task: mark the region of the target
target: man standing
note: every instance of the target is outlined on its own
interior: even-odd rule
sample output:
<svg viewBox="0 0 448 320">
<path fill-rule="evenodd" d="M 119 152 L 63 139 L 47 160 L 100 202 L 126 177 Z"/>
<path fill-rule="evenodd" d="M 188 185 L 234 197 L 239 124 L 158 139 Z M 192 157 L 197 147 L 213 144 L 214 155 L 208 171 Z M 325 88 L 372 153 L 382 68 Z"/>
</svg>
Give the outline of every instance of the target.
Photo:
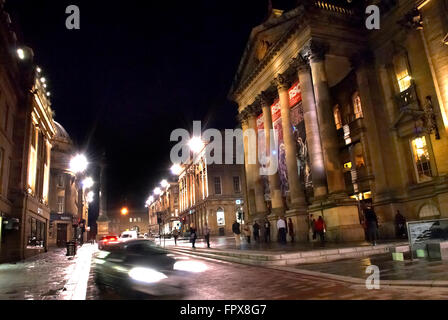
<svg viewBox="0 0 448 320">
<path fill-rule="evenodd" d="M 173 232 L 172 232 L 175 244 L 176 246 L 177 244 L 177 240 L 179 233 L 177 228 L 174 228 Z"/>
<path fill-rule="evenodd" d="M 232 230 L 234 234 L 236 245 L 237 248 L 240 248 L 241 242 L 240 235 L 241 233 L 240 228 L 240 224 L 236 221 L 235 220 L 232 226 Z"/>
<path fill-rule="evenodd" d="M 204 230 L 204 234 L 207 246 L 207 248 L 210 248 L 210 230 L 206 222 L 204 225 L 205 226 Z"/>
<path fill-rule="evenodd" d="M 264 235 L 265 241 L 266 243 L 270 242 L 270 223 L 268 219 L 266 217 L 265 219 L 264 226 L 265 230 L 265 234 Z"/>
<path fill-rule="evenodd" d="M 365 217 L 367 229 L 367 233 L 368 239 L 372 244 L 374 246 L 376 246 L 377 237 L 378 223 L 377 217 L 371 205 L 368 205 L 367 209 L 365 211 Z"/>
<path fill-rule="evenodd" d="M 259 233 L 260 227 L 257 222 L 256 220 L 253 226 L 253 229 L 254 241 L 257 242 L 259 241 Z"/>
<path fill-rule="evenodd" d="M 277 223 L 277 227 L 278 231 L 279 241 L 284 244 L 286 244 L 286 225 L 285 220 L 284 220 L 280 217 L 279 216 Z"/>
</svg>

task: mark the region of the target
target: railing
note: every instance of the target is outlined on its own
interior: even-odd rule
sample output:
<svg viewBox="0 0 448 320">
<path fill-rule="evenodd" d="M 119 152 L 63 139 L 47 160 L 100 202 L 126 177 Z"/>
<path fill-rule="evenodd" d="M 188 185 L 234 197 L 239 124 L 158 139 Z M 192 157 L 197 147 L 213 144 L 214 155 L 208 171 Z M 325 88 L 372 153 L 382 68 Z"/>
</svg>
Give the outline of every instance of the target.
<svg viewBox="0 0 448 320">
<path fill-rule="evenodd" d="M 412 108 L 410 107 L 414 106 L 418 108 L 418 100 L 415 86 L 413 83 L 409 88 L 404 91 L 400 92 L 396 97 L 397 104 L 400 110 L 405 109 Z"/>
</svg>

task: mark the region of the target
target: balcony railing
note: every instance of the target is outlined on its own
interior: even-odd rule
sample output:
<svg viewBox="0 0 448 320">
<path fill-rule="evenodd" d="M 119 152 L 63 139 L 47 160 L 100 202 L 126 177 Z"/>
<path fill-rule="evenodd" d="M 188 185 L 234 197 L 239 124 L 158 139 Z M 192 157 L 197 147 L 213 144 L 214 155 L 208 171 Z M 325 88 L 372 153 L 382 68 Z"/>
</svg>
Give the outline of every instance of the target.
<svg viewBox="0 0 448 320">
<path fill-rule="evenodd" d="M 396 97 L 397 104 L 400 110 L 400 111 L 404 111 L 408 109 L 418 109 L 419 107 L 417 95 L 415 86 L 413 83 L 409 88 L 404 91 L 400 92 Z"/>
</svg>

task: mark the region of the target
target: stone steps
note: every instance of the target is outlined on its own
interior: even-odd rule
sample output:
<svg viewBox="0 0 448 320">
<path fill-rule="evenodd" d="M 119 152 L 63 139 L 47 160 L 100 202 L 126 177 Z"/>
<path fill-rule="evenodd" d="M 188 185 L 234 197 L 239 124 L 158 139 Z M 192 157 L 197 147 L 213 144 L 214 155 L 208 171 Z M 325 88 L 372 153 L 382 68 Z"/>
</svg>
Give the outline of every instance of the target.
<svg viewBox="0 0 448 320">
<path fill-rule="evenodd" d="M 372 255 L 389 253 L 391 249 L 403 244 L 388 244 L 378 245 L 374 247 L 368 246 L 332 249 L 327 249 L 286 253 L 276 253 L 248 251 L 204 249 L 200 248 L 194 250 L 189 248 L 175 247 L 171 247 L 170 250 L 180 253 L 185 253 L 197 256 L 245 264 L 263 266 L 280 266 L 304 264 L 321 263 L 351 258 L 367 257 Z"/>
</svg>

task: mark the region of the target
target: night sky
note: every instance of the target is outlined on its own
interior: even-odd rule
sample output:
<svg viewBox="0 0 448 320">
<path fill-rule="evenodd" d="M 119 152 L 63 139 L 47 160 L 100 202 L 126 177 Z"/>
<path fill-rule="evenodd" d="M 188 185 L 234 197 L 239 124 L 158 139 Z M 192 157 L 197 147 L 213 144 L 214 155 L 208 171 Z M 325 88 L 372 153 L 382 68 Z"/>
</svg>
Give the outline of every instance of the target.
<svg viewBox="0 0 448 320">
<path fill-rule="evenodd" d="M 173 144 L 169 140 L 171 131 L 177 128 L 191 129 L 193 120 L 201 120 L 209 127 L 221 129 L 236 127 L 237 106 L 226 98 L 252 28 L 263 22 L 268 12 L 268 0 L 250 0 L 160 1 L 129 0 L 125 1 L 95 0 L 8 0 L 5 7 L 10 14 L 20 42 L 33 48 L 36 62 L 44 71 L 52 96 L 52 107 L 55 111 L 55 120 L 64 126 L 80 150 L 85 151 L 90 161 L 99 161 L 104 150 L 108 156 L 108 204 L 111 211 L 124 205 L 143 209 L 145 200 L 161 179 L 169 177 L 169 153 Z M 81 12 L 81 30 L 69 30 L 65 29 L 66 7 L 71 4 L 78 5 Z M 287 9 L 294 6 L 295 1 L 273 1 L 274 8 Z"/>
</svg>

